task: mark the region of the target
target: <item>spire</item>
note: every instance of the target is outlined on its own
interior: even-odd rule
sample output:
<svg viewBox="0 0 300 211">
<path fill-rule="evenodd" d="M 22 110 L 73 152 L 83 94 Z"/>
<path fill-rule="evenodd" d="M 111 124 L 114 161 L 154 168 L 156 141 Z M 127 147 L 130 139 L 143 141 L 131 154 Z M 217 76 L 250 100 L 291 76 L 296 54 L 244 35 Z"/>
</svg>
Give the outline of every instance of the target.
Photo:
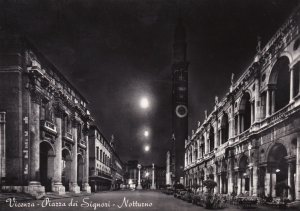
<svg viewBox="0 0 300 211">
<path fill-rule="evenodd" d="M 173 56 L 174 62 L 185 62 L 186 60 L 186 50 L 187 46 L 186 41 L 186 30 L 183 23 L 183 20 L 180 16 L 177 20 L 174 33 L 174 39 L 173 52 Z"/>
</svg>

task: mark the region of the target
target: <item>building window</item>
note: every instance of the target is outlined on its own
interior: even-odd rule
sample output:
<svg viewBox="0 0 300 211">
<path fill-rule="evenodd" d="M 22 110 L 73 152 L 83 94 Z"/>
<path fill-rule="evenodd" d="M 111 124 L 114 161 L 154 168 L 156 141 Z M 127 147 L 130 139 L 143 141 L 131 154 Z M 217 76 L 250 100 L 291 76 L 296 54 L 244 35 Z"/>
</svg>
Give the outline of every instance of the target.
<svg viewBox="0 0 300 211">
<path fill-rule="evenodd" d="M 99 160 L 99 147 L 96 147 L 96 159 Z"/>
<path fill-rule="evenodd" d="M 102 153 L 103 155 L 102 150 L 100 150 L 100 162 L 104 161 L 103 160 L 102 155 L 103 157 Z"/>
</svg>

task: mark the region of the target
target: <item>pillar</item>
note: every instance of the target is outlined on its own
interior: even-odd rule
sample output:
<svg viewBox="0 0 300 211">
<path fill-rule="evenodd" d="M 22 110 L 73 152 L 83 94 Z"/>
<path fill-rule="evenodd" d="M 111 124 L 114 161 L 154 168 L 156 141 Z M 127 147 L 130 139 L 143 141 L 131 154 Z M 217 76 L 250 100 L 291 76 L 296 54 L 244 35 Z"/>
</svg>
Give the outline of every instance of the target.
<svg viewBox="0 0 300 211">
<path fill-rule="evenodd" d="M 294 101 L 293 100 L 294 94 L 294 68 L 291 68 L 290 71 L 290 102 Z"/>
<path fill-rule="evenodd" d="M 60 195 L 65 193 L 65 188 L 62 184 L 62 112 L 59 108 L 55 108 L 55 118 L 57 130 L 57 136 L 56 140 L 54 144 L 55 150 L 54 164 L 53 175 L 52 187 L 52 191 L 59 194 Z"/>
<path fill-rule="evenodd" d="M 152 165 L 152 182 L 151 189 L 154 190 L 156 189 L 155 182 L 155 168 L 153 163 Z"/>
<path fill-rule="evenodd" d="M 237 122 L 238 126 L 237 130 L 237 134 L 236 135 L 240 134 L 241 132 L 241 127 L 240 129 L 241 124 L 241 120 L 240 115 L 239 113 L 238 115 L 237 118 L 238 116 Z"/>
<path fill-rule="evenodd" d="M 40 181 L 40 113 L 41 95 L 36 90 L 32 90 L 34 91 L 31 91 L 31 99 L 30 116 L 29 121 L 30 119 L 30 151 L 29 155 L 30 155 L 29 181 L 28 189 L 24 191 L 37 198 L 42 198 L 45 194 L 45 187 L 41 186 Z"/>
<path fill-rule="evenodd" d="M 267 90 L 266 95 L 266 117 L 269 117 L 270 115 L 270 90 Z"/>
<path fill-rule="evenodd" d="M 138 167 L 138 184 L 137 189 L 140 190 L 142 189 L 140 177 L 140 172 L 141 166 L 139 163 L 137 167 Z"/>
<path fill-rule="evenodd" d="M 228 194 L 230 194 L 234 191 L 233 186 L 233 174 L 231 170 L 229 170 L 228 179 Z"/>
<path fill-rule="evenodd" d="M 275 113 L 275 91 L 273 88 L 271 91 L 271 114 Z"/>
<path fill-rule="evenodd" d="M 242 192 L 242 182 L 241 177 L 238 172 L 237 178 L 238 176 L 237 181 L 237 194 L 241 194 Z"/>
<path fill-rule="evenodd" d="M 87 128 L 85 132 L 84 130 L 84 137 L 86 145 L 85 160 L 84 158 L 85 162 L 84 167 L 83 184 L 83 191 L 87 193 L 91 193 L 91 188 L 89 184 L 89 146 L 88 131 L 87 131 L 88 129 Z"/>
<path fill-rule="evenodd" d="M 256 77 L 255 80 L 255 99 L 254 103 L 255 115 L 254 121 L 256 122 L 260 120 L 260 114 L 261 116 L 260 108 L 260 104 L 261 104 L 260 100 L 259 85 L 259 77 Z"/>
<path fill-rule="evenodd" d="M 205 153 L 206 155 L 209 151 L 209 147 L 207 135 L 207 132 L 204 133 L 204 137 L 205 141 L 204 139 L 205 145 Z"/>
<path fill-rule="evenodd" d="M 73 147 L 72 148 L 72 155 L 71 172 L 71 177 L 69 186 L 70 190 L 70 192 L 76 193 L 80 193 L 80 188 L 77 183 L 77 168 L 78 164 L 77 155 L 78 141 L 77 132 L 78 128 L 77 130 L 78 123 L 76 119 L 73 119 L 72 123 L 72 132 L 74 143 Z"/>
<path fill-rule="evenodd" d="M 216 118 L 215 126 L 214 131 L 214 148 L 217 148 L 219 144 L 218 129 L 218 119 Z"/>
<path fill-rule="evenodd" d="M 244 114 L 240 114 L 240 133 L 244 132 Z"/>
<path fill-rule="evenodd" d="M 258 194 L 257 195 L 258 180 L 258 170 L 257 172 L 258 167 L 257 166 L 253 166 L 252 173 L 252 196 L 257 196 Z"/>
<path fill-rule="evenodd" d="M 40 106 L 41 100 L 38 94 L 32 94 L 31 97 L 32 102 L 31 104 L 30 125 L 30 176 L 29 174 L 30 183 L 40 184 L 40 157 L 39 159 L 40 153 Z"/>
<path fill-rule="evenodd" d="M 254 102 L 252 102 L 251 105 L 251 125 L 254 121 L 255 115 L 254 114 L 255 110 L 254 109 Z"/>
<path fill-rule="evenodd" d="M 300 134 L 298 134 L 297 139 L 296 157 L 296 174 L 295 191 L 295 200 L 300 201 Z"/>
<path fill-rule="evenodd" d="M 288 185 L 290 188 L 288 190 L 288 199 L 291 200 L 292 200 L 292 196 L 291 191 L 293 176 L 292 169 L 292 164 L 290 161 L 288 164 Z"/>
</svg>

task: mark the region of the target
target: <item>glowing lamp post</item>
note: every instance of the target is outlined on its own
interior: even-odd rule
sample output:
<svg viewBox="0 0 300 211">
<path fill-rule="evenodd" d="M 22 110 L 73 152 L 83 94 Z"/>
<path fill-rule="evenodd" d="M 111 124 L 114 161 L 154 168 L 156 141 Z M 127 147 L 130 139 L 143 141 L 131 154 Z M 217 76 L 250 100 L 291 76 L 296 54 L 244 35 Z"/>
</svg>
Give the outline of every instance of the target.
<svg viewBox="0 0 300 211">
<path fill-rule="evenodd" d="M 140 175 L 141 164 L 139 164 L 137 165 L 138 171 L 138 183 L 137 190 L 141 190 L 142 188 L 141 184 Z"/>
</svg>

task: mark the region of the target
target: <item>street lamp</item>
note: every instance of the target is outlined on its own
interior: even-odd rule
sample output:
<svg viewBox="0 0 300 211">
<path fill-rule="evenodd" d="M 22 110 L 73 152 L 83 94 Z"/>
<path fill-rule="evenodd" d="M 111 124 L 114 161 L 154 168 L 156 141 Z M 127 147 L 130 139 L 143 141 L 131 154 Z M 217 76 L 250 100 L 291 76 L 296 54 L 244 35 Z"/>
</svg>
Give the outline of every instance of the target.
<svg viewBox="0 0 300 211">
<path fill-rule="evenodd" d="M 147 137 L 149 136 L 149 131 L 147 130 L 144 131 L 144 136 Z"/>
<path fill-rule="evenodd" d="M 148 145 L 147 144 L 144 148 L 144 149 L 147 153 L 150 149 L 150 146 Z"/>
<path fill-rule="evenodd" d="M 140 104 L 141 108 L 146 109 L 149 107 L 149 101 L 146 97 L 142 97 L 140 101 Z"/>
</svg>

